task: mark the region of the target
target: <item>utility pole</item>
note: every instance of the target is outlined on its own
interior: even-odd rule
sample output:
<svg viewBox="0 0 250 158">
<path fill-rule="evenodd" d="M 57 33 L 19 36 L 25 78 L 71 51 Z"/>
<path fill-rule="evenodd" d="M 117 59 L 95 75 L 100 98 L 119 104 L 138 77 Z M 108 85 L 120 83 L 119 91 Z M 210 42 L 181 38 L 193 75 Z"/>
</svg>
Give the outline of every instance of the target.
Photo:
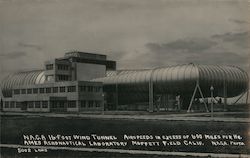
<svg viewBox="0 0 250 158">
<path fill-rule="evenodd" d="M 153 98 L 153 83 L 151 78 L 150 77 L 149 86 L 149 112 L 153 112 L 154 110 L 154 108 L 153 103 L 154 105 Z"/>
<path fill-rule="evenodd" d="M 154 68 L 151 72 L 149 81 L 148 85 L 149 84 L 148 86 L 149 90 L 148 88 L 149 92 L 149 96 L 148 94 L 149 100 L 149 105 L 148 110 L 149 112 L 153 112 L 154 110 L 154 100 L 153 102 L 154 96 L 154 91 L 153 86 L 154 88 L 153 83 L 153 78 L 152 80 L 153 74 L 155 69 Z"/>
<path fill-rule="evenodd" d="M 211 116 L 213 119 L 213 109 L 214 111 L 213 106 L 213 95 L 214 87 L 211 85 L 210 89 L 211 93 Z"/>
<path fill-rule="evenodd" d="M 224 98 L 223 111 L 226 111 L 227 101 L 227 84 L 225 78 L 224 81 L 223 86 L 224 84 L 223 89 L 224 93 L 223 91 L 224 95 Z"/>
</svg>

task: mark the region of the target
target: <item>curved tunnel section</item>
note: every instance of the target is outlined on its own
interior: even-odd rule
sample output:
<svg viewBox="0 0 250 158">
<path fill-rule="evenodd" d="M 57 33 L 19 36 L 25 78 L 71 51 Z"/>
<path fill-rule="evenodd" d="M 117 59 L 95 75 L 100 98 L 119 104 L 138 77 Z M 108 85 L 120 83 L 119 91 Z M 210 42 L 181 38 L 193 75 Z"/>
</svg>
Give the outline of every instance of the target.
<svg viewBox="0 0 250 158">
<path fill-rule="evenodd" d="M 249 81 L 248 74 L 240 68 L 233 66 L 204 65 L 203 65 L 191 64 L 180 65 L 137 71 L 126 71 L 126 73 L 120 73 L 117 75 L 101 78 L 94 79 L 93 81 L 103 82 L 105 92 L 110 95 L 118 95 L 120 105 L 121 104 L 141 102 L 148 102 L 149 96 L 149 83 L 153 84 L 154 95 L 170 94 L 175 96 L 179 95 L 190 100 L 196 85 L 198 82 L 204 97 L 210 97 L 210 87 L 214 86 L 214 96 L 225 97 L 235 97 L 245 92 L 248 88 Z M 21 72 L 15 73 L 8 76 L 2 81 L 1 89 L 4 97 L 11 97 L 12 89 L 23 85 L 40 84 L 45 82 L 44 70 L 34 70 L 36 71 Z"/>
<path fill-rule="evenodd" d="M 190 64 L 180 65 L 146 70 L 119 75 L 95 79 L 93 80 L 103 82 L 104 86 L 104 91 L 110 93 L 114 93 L 118 92 L 119 103 L 148 102 L 149 90 L 149 83 L 152 82 L 155 95 L 160 94 L 164 94 L 181 95 L 190 98 L 194 90 L 197 82 L 201 88 L 202 92 L 205 97 L 210 97 L 210 87 L 213 86 L 214 88 L 214 96 L 223 97 L 234 97 L 239 95 L 247 90 L 249 81 L 247 73 L 238 67 L 230 66 L 202 65 L 197 65 L 192 63 Z"/>
<path fill-rule="evenodd" d="M 40 84 L 44 83 L 45 79 L 44 72 L 43 70 L 34 70 L 36 71 L 19 72 L 8 75 L 7 77 L 3 79 L 1 86 L 2 93 L 4 97 L 11 97 L 12 93 L 12 89 L 15 87 L 18 87 L 24 85 Z"/>
<path fill-rule="evenodd" d="M 213 86 L 214 88 L 214 95 L 220 97 L 224 97 L 224 95 L 228 97 L 234 97 L 239 95 L 247 90 L 249 82 L 248 75 L 246 72 L 239 68 L 234 66 L 226 66 L 202 65 L 198 65 L 199 73 L 199 84 L 204 94 L 208 97 L 210 96 L 210 87 Z"/>
<path fill-rule="evenodd" d="M 119 86 L 119 92 L 141 92 L 148 91 L 148 85 L 151 80 L 154 84 L 154 91 L 158 93 L 188 93 L 192 91 L 195 86 L 196 80 L 198 79 L 199 73 L 198 68 L 191 64 L 189 65 L 181 65 L 169 67 L 160 68 L 148 70 L 145 70 L 137 72 L 133 72 L 125 74 L 108 77 L 100 78 L 92 80 L 95 81 L 99 81 L 103 82 L 104 86 L 109 87 L 111 87 L 117 85 Z"/>
</svg>

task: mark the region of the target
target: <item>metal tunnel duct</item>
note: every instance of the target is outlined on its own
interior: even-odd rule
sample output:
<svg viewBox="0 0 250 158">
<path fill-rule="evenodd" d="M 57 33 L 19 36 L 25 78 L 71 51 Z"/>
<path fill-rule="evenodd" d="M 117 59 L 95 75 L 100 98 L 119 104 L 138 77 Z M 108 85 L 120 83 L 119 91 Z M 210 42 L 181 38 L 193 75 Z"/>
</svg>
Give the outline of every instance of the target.
<svg viewBox="0 0 250 158">
<path fill-rule="evenodd" d="M 249 81 L 248 74 L 240 68 L 233 66 L 204 65 L 195 64 L 191 63 L 192 64 L 179 65 L 167 67 L 157 68 L 153 69 L 134 72 L 113 76 L 95 79 L 92 81 L 98 81 L 103 82 L 106 91 L 112 91 L 114 88 L 114 86 L 118 87 L 119 96 L 124 96 L 128 100 L 137 100 L 144 101 L 148 99 L 149 83 L 151 80 L 153 84 L 154 93 L 159 94 L 189 95 L 191 95 L 193 92 L 197 83 L 198 83 L 205 97 L 210 97 L 210 86 L 214 86 L 214 95 L 220 97 L 224 97 L 224 84 L 227 89 L 227 97 L 234 97 L 239 95 L 245 92 L 248 88 Z M 120 97 L 121 100 L 124 97 Z"/>
<path fill-rule="evenodd" d="M 40 84 L 44 83 L 45 79 L 44 72 L 43 70 L 35 70 L 33 71 L 19 72 L 8 75 L 7 77 L 3 79 L 1 86 L 2 93 L 4 97 L 10 97 L 12 94 L 12 90 L 14 87 L 18 87 L 24 85 Z"/>
</svg>

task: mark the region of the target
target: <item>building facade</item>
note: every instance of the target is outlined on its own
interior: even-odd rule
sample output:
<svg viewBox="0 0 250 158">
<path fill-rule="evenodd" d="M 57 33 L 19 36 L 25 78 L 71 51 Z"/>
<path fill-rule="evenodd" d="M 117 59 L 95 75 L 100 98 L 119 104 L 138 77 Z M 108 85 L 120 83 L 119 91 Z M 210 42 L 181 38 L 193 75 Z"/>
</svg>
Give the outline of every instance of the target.
<svg viewBox="0 0 250 158">
<path fill-rule="evenodd" d="M 64 57 L 51 60 L 45 62 L 44 70 L 38 70 L 26 72 L 19 72 L 10 75 L 3 80 L 1 87 L 3 96 L 2 103 L 2 111 L 29 112 L 77 112 L 100 111 L 104 110 L 104 98 L 102 82 L 89 81 L 100 77 L 105 77 L 107 70 L 116 70 L 116 63 L 106 59 L 106 55 L 94 54 L 82 52 L 68 52 Z"/>
<path fill-rule="evenodd" d="M 3 107 L 4 111 L 8 111 L 31 112 L 74 112 L 97 111 L 102 111 L 104 102 L 103 98 L 102 83 L 98 82 L 78 81 L 67 81 L 63 82 L 48 83 L 33 85 L 27 85 L 16 87 L 12 90 L 12 97 L 5 98 Z"/>
</svg>

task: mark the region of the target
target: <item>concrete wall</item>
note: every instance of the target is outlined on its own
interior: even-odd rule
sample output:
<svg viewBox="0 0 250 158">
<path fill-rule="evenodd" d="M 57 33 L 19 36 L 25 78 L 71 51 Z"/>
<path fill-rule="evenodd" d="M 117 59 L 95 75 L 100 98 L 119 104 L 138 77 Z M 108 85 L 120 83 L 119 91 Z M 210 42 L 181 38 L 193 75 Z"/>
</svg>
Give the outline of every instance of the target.
<svg viewBox="0 0 250 158">
<path fill-rule="evenodd" d="M 86 81 L 96 78 L 105 77 L 106 73 L 106 66 L 104 65 L 91 64 L 85 63 L 76 63 L 76 75 L 77 73 L 76 78 L 77 76 L 76 80 L 81 81 Z"/>
<path fill-rule="evenodd" d="M 21 108 L 4 108 L 3 106 L 3 111 L 10 112 L 22 112 Z"/>
<path fill-rule="evenodd" d="M 41 108 L 27 108 L 27 111 L 30 112 L 50 112 L 50 109 L 49 108 L 45 108 L 39 107 Z"/>
</svg>

